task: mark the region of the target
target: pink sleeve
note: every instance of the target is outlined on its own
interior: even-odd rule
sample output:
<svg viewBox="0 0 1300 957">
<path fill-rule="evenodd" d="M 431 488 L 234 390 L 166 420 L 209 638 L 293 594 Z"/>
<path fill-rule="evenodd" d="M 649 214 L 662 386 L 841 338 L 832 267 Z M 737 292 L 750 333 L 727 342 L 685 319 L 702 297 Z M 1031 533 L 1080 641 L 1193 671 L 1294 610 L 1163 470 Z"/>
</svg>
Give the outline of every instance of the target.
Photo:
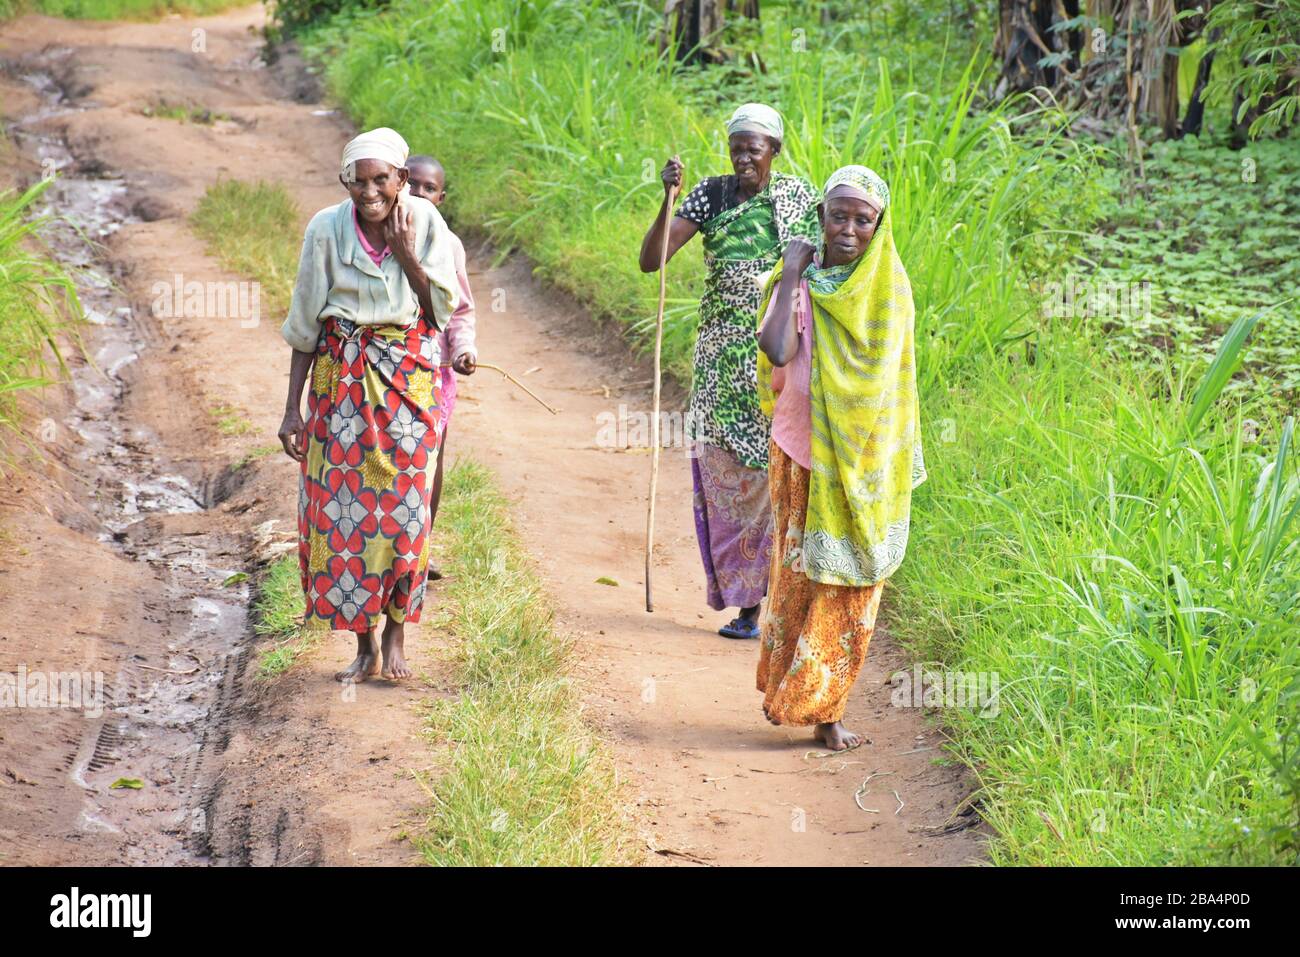
<svg viewBox="0 0 1300 957">
<path fill-rule="evenodd" d="M 465 253 L 463 243 L 452 233 L 454 241 L 453 246 L 453 255 L 459 288 L 459 304 L 450 319 L 447 331 L 450 360 L 467 353 L 477 358 L 475 329 L 476 316 L 473 298 L 467 274 Z"/>
</svg>

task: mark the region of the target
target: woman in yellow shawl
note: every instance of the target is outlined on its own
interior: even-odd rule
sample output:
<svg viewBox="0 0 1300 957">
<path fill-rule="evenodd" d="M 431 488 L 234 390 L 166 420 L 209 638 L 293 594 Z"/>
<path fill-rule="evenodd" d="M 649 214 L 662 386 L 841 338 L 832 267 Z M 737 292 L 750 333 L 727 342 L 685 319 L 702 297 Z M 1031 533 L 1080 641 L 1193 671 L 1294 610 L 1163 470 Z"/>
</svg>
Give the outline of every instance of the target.
<svg viewBox="0 0 1300 957">
<path fill-rule="evenodd" d="M 856 747 L 862 739 L 841 725 L 849 692 L 865 660 L 885 579 L 899 567 L 907 544 L 911 492 L 925 477 L 918 420 L 911 288 L 892 238 L 887 184 L 864 166 L 846 166 L 827 180 L 819 213 L 824 237 L 820 251 L 802 239 L 792 239 L 765 286 L 759 342 L 758 386 L 762 408 L 772 419 L 769 478 L 774 524 L 769 603 L 762 624 L 757 686 L 764 695 L 764 713 L 773 724 L 816 725 L 814 736 L 833 751 Z"/>
</svg>

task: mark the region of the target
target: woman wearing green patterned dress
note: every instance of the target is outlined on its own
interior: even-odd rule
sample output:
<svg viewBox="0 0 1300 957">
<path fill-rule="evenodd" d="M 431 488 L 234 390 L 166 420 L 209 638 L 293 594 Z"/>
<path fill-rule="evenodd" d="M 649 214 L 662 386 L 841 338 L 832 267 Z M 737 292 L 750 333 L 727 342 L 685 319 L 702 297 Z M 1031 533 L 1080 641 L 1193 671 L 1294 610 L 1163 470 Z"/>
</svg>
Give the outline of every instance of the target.
<svg viewBox="0 0 1300 957">
<path fill-rule="evenodd" d="M 706 579 L 706 597 L 711 609 L 739 608 L 739 615 L 718 631 L 728 638 L 757 638 L 759 605 L 767 590 L 772 523 L 767 480 L 769 422 L 760 408 L 756 388 L 757 312 L 761 297 L 759 278 L 775 266 L 785 245 L 796 236 L 815 241 L 820 232 L 817 216 L 818 191 L 801 177 L 771 172 L 771 163 L 781 150 L 784 128 L 778 112 L 759 103 L 738 107 L 726 127 L 733 175 L 705 178 L 687 194 L 668 225 L 668 258 L 699 232 L 703 238 L 706 269 L 705 291 L 700 303 L 698 335 L 686 432 L 691 441 L 695 522 Z M 645 273 L 657 270 L 669 189 L 682 184 L 683 164 L 674 155 L 662 169 L 665 199 L 641 246 L 640 267 Z"/>
</svg>

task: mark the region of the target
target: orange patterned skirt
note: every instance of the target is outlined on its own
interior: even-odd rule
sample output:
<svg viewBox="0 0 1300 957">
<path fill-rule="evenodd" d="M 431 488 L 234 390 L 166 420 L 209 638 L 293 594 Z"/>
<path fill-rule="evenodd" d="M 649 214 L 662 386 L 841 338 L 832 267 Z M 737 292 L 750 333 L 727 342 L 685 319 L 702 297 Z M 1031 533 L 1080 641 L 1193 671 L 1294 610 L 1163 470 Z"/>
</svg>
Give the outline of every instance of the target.
<svg viewBox="0 0 1300 957">
<path fill-rule="evenodd" d="M 808 725 L 841 721 L 851 688 L 865 660 L 873 631 L 884 582 L 858 588 L 813 582 L 803 573 L 802 542 L 809 487 L 809 472 L 791 459 L 774 441 L 770 445 L 769 483 L 774 522 L 768 603 L 761 626 L 757 689 L 764 694 L 763 713 L 777 724 Z"/>
</svg>

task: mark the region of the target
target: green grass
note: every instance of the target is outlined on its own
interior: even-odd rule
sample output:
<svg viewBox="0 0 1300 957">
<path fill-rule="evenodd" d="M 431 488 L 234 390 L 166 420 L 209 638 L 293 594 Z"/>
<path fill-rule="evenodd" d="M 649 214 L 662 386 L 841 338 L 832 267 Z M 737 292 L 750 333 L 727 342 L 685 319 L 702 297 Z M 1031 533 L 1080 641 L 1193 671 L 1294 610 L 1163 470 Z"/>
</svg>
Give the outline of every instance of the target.
<svg viewBox="0 0 1300 957">
<path fill-rule="evenodd" d="M 267 445 L 259 446 L 244 454 L 231 468 L 236 471 L 245 468 L 254 462 L 268 456 L 273 455 L 282 451 L 282 445 Z"/>
<path fill-rule="evenodd" d="M 764 5 L 764 29 L 753 39 L 766 71 L 672 69 L 646 39 L 659 14 L 647 5 L 552 2 L 396 2 L 386 13 L 340 19 L 310 39 L 332 88 L 361 124 L 398 127 L 418 151 L 435 150 L 449 170 L 451 212 L 528 253 L 543 275 L 644 340 L 657 283 L 636 269 L 636 249 L 661 196 L 655 175 L 669 151 L 683 155 L 689 181 L 727 169 L 721 125 L 733 104 L 760 96 L 784 111 L 789 145 L 775 167 L 820 179 L 840 161 L 866 162 L 884 173 L 893 187 L 895 232 L 915 290 L 922 425 L 931 479 L 915 495 L 913 538 L 887 610 L 892 630 L 916 655 L 965 671 L 997 671 L 1004 694 L 996 717 L 945 711 L 960 756 L 980 776 L 986 815 L 999 832 L 990 853 L 997 864 L 1294 863 L 1299 845 L 1295 620 L 1300 566 L 1294 517 L 1300 483 L 1284 401 L 1250 377 L 1291 368 L 1277 309 L 1251 324 L 1258 293 L 1290 274 L 1286 257 L 1223 255 L 1232 268 L 1204 272 L 1148 255 L 1183 227 L 1118 200 L 1106 150 L 1061 138 L 1060 115 L 1014 102 L 990 107 L 979 99 L 981 60 L 929 37 L 913 74 L 897 51 L 889 20 L 808 28 L 808 54 L 794 49 L 785 30 L 804 8 L 799 3 Z M 1103 277 L 1157 263 L 1170 293 L 1204 299 L 1193 349 L 1178 350 L 1156 365 L 1115 346 L 1106 318 L 1044 318 L 1044 289 L 1077 274 L 1096 223 L 1109 253 L 1083 266 Z M 666 366 L 687 379 L 702 269 L 696 242 L 670 265 Z M 1153 159 L 1152 200 L 1191 219 L 1171 244 L 1207 263 L 1227 242 L 1195 247 L 1196 210 L 1170 197 L 1210 157 L 1188 143 Z M 1280 159 L 1259 168 L 1266 190 L 1294 189 Z M 456 752 L 484 780 L 497 773 L 469 747 Z M 1261 191 L 1246 203 L 1251 208 L 1286 198 Z M 1221 228 L 1236 238 L 1241 217 L 1229 213 Z M 506 48 L 493 50 L 491 30 L 505 28 Z M 479 797 L 477 821 L 493 813 L 489 797 Z M 1250 239 L 1254 250 L 1279 242 L 1267 234 Z M 1217 172 L 1229 207 L 1236 196 Z"/>
<path fill-rule="evenodd" d="M 930 395 L 926 454 L 931 477 L 916 497 L 914 533 L 889 612 L 891 626 L 919 656 L 1000 675 L 1001 711 L 992 717 L 950 710 L 959 752 L 987 788 L 986 815 L 1000 835 L 991 852 L 997 864 L 1084 864 L 1295 863 L 1300 822 L 1286 796 L 1296 773 L 1274 774 L 1275 735 L 1296 721 L 1296 703 L 1283 695 L 1300 662 L 1294 637 L 1300 574 L 1295 518 L 1300 492 L 1291 428 L 1259 397 L 1247 404 L 1216 397 L 1240 352 L 1245 320 L 1222 343 L 1224 363 L 1195 379 L 1166 372 L 1146 375 L 1106 361 L 1103 346 L 1075 348 L 1065 329 L 1039 343 L 1036 364 L 1001 365 L 968 387 Z M 1252 415 L 1261 423 L 1257 436 L 1241 424 Z"/>
<path fill-rule="evenodd" d="M 301 655 L 315 647 L 325 633 L 302 628 L 304 600 L 297 553 L 279 558 L 270 564 L 261 577 L 253 604 L 254 633 L 260 637 L 270 638 L 274 644 L 259 651 L 258 676 L 264 678 L 272 678 L 287 672 Z"/>
<path fill-rule="evenodd" d="M 218 121 L 231 119 L 228 114 L 213 111 L 207 108 L 176 104 L 169 104 L 164 101 L 157 104 L 143 108 L 140 113 L 149 117 L 162 118 L 202 125 L 210 125 Z"/>
<path fill-rule="evenodd" d="M 5 334 L 0 340 L 0 430 L 12 436 L 22 436 L 18 402 L 22 392 L 49 383 L 53 366 L 63 366 L 57 337 L 75 329 L 71 320 L 82 314 L 72 277 L 41 248 L 40 240 L 47 217 L 32 217 L 33 208 L 49 183 L 45 180 L 22 193 L 0 192 L 0 309 L 5 317 Z M 7 461 L 0 457 L 0 474 L 4 473 Z"/>
<path fill-rule="evenodd" d="M 173 13 L 185 15 L 208 15 L 228 9 L 247 5 L 246 0 L 3 0 L 0 15 L 13 16 L 26 12 L 33 12 L 72 19 L 105 20 L 154 20 Z"/>
<path fill-rule="evenodd" d="M 628 861 L 627 828 L 619 804 L 619 785 L 607 752 L 581 718 L 581 699 L 570 675 L 571 644 L 554 630 L 553 614 L 539 579 L 512 530 L 505 501 L 482 466 L 462 461 L 449 471 L 437 527 L 448 543 L 447 577 L 440 586 L 452 606 L 459 696 L 433 705 L 427 716 L 431 738 L 447 745 L 445 766 L 425 782 L 433 801 L 424 831 L 411 836 L 428 863 L 436 865 L 589 865 Z"/>
<path fill-rule="evenodd" d="M 416 150 L 435 150 L 449 170 L 451 214 L 487 227 L 503 244 L 521 246 L 536 263 L 539 274 L 583 299 L 598 315 L 628 324 L 642 345 L 649 341 L 658 284 L 637 269 L 636 250 L 662 193 L 656 173 L 670 151 L 682 155 L 690 182 L 727 169 L 723 123 L 731 108 L 754 92 L 739 82 L 712 92 L 707 108 L 701 102 L 709 74 L 672 70 L 645 38 L 659 16 L 646 5 L 567 2 L 399 3 L 386 15 L 342 19 L 311 39 L 332 88 L 363 126 L 386 124 L 400 128 Z M 1033 311 L 1019 291 L 1017 254 L 1033 255 L 1036 245 L 1016 251 L 1009 241 L 1032 220 L 1048 222 L 1047 192 L 1072 166 L 1043 163 L 1061 153 L 1078 159 L 1079 196 L 1087 204 L 1087 158 L 1048 132 L 1039 144 L 1021 148 L 1008 134 L 1018 121 L 1016 106 L 974 117 L 970 111 L 978 68 L 963 55 L 936 56 L 924 73 L 930 94 L 894 95 L 893 77 L 908 70 L 852 54 L 842 30 L 809 39 L 820 55 L 792 51 L 782 37 L 788 23 L 776 14 L 769 18 L 764 92 L 786 115 L 790 146 L 775 168 L 805 174 L 819 184 L 843 156 L 877 165 L 901 195 L 895 225 L 901 250 L 924 249 L 933 256 L 936 281 L 923 286 L 918 311 L 947 347 L 964 354 L 985 348 L 975 319 L 1010 297 L 1020 301 L 1022 315 Z M 670 268 L 664 363 L 676 376 L 688 380 L 703 270 L 698 240 L 678 254 Z M 506 51 L 492 51 L 492 31 L 506 29 Z M 427 109 L 427 90 L 439 89 L 439 110 Z M 947 233 L 964 231 L 955 247 Z"/>
<path fill-rule="evenodd" d="M 226 269 L 260 282 L 260 309 L 273 315 L 285 312 L 289 304 L 302 240 L 301 219 L 298 207 L 283 186 L 259 181 L 221 180 L 207 189 L 192 217 L 193 229 L 207 244 L 209 254 L 214 255 Z"/>
<path fill-rule="evenodd" d="M 249 434 L 255 431 L 255 427 L 243 411 L 233 406 L 221 404 L 209 408 L 209 412 L 222 435 L 237 436 Z"/>
</svg>

